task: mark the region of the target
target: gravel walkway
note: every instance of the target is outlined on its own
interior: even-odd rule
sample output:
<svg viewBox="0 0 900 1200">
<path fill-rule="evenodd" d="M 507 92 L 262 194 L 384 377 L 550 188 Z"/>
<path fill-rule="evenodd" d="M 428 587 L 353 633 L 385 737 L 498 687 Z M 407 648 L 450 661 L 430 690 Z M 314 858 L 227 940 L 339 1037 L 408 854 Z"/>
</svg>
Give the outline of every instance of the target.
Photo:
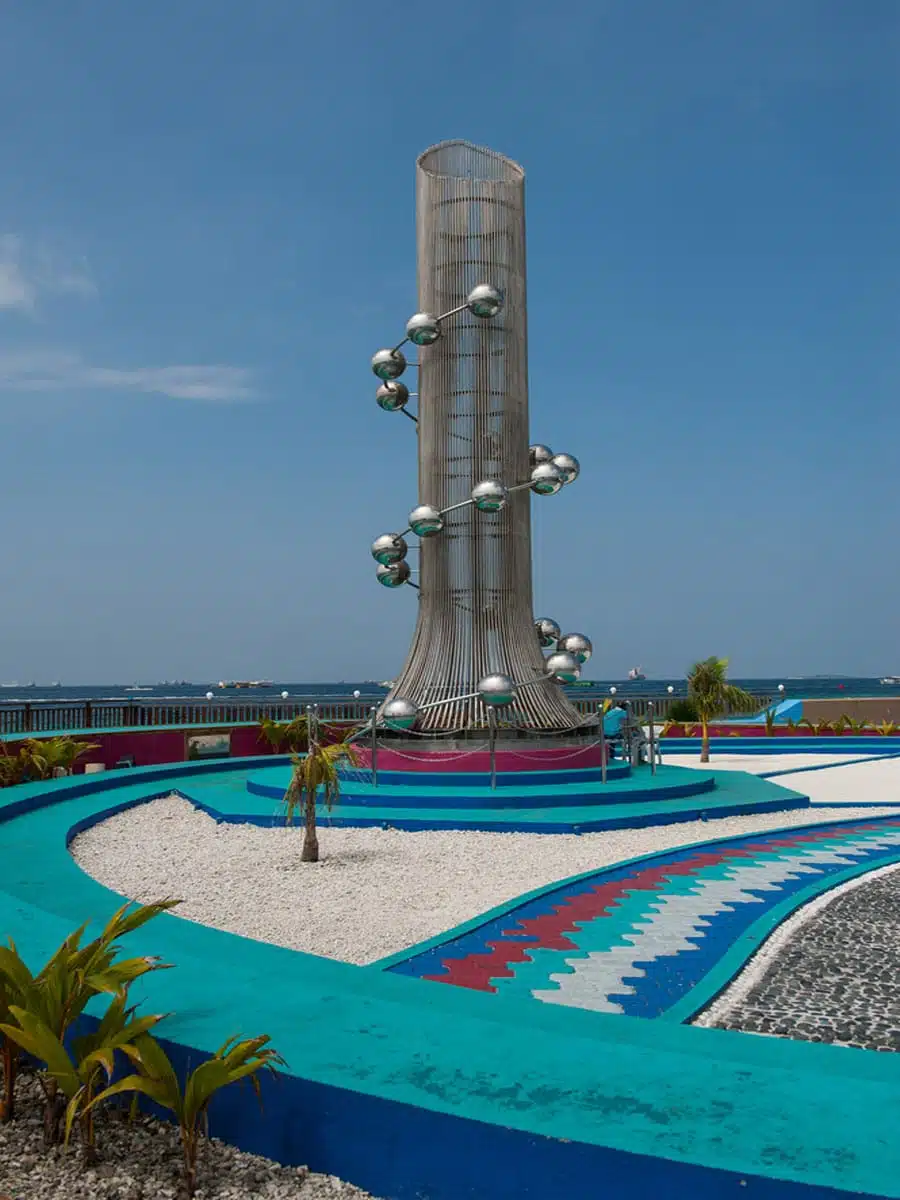
<svg viewBox="0 0 900 1200">
<path fill-rule="evenodd" d="M 300 863 L 301 830 L 218 823 L 179 797 L 170 796 L 121 813 L 83 833 L 72 843 L 72 853 L 86 872 L 124 896 L 143 902 L 170 894 L 184 898 L 176 915 L 264 941 L 363 965 L 441 933 L 527 891 L 624 859 L 690 843 L 831 819 L 846 821 L 858 816 L 871 817 L 881 810 L 824 809 L 767 814 L 580 835 L 544 835 L 449 831 L 409 832 L 374 829 L 320 829 L 320 864 Z"/>
<path fill-rule="evenodd" d="M 76 1136 L 69 1151 L 56 1147 L 47 1152 L 43 1145 L 41 1094 L 34 1076 L 22 1076 L 17 1083 L 17 1117 L 11 1124 L 0 1124 L 0 1200 L 173 1200 L 180 1195 L 181 1149 L 175 1126 L 143 1116 L 130 1123 L 121 1110 L 111 1109 L 102 1114 L 97 1124 L 97 1144 L 103 1160 L 97 1167 L 84 1169 Z M 307 1168 L 286 1167 L 215 1140 L 202 1143 L 196 1200 L 365 1200 L 370 1195 L 333 1177 L 308 1173 Z"/>
<path fill-rule="evenodd" d="M 812 902 L 778 929 L 733 984 L 695 1023 L 703 1025 L 883 1051 L 900 1051 L 900 868 L 894 865 L 852 882 Z"/>
</svg>

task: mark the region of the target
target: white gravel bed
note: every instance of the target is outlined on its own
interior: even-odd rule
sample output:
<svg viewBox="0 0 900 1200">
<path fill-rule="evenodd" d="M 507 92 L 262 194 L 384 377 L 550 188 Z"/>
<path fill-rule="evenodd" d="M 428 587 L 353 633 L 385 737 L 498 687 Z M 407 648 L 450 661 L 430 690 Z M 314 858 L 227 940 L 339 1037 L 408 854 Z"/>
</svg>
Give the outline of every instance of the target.
<svg viewBox="0 0 900 1200">
<path fill-rule="evenodd" d="M 121 895 L 144 902 L 170 895 L 184 898 L 175 915 L 259 940 L 362 965 L 439 934 L 525 892 L 621 860 L 694 842 L 822 821 L 870 817 L 882 811 L 874 808 L 783 812 L 578 835 L 444 831 L 408 832 L 376 829 L 320 828 L 320 863 L 300 863 L 302 830 L 218 823 L 175 795 L 122 812 L 78 836 L 70 847 L 77 862 L 89 874 Z"/>
<path fill-rule="evenodd" d="M 859 759 L 868 757 L 870 752 L 845 753 L 841 754 L 790 753 L 772 754 L 711 752 L 711 762 L 701 763 L 699 754 L 666 754 L 663 741 L 663 764 L 673 766 L 696 767 L 706 770 L 738 770 L 753 774 L 760 774 L 772 771 L 790 770 L 858 763 Z M 790 786 L 789 777 L 785 777 L 785 785 Z"/>
<path fill-rule="evenodd" d="M 174 1200 L 181 1195 L 181 1148 L 176 1126 L 146 1116 L 128 1122 L 123 1110 L 111 1109 L 102 1113 L 97 1123 L 97 1143 L 102 1161 L 95 1167 L 83 1168 L 76 1134 L 68 1151 L 58 1146 L 46 1151 L 43 1145 L 41 1092 L 34 1076 L 20 1076 L 16 1092 L 18 1114 L 13 1122 L 0 1125 L 0 1199 L 5 1200 Z M 369 1194 L 332 1176 L 312 1174 L 304 1167 L 286 1167 L 259 1156 L 244 1153 L 214 1138 L 201 1144 L 196 1200 L 367 1200 Z"/>
</svg>

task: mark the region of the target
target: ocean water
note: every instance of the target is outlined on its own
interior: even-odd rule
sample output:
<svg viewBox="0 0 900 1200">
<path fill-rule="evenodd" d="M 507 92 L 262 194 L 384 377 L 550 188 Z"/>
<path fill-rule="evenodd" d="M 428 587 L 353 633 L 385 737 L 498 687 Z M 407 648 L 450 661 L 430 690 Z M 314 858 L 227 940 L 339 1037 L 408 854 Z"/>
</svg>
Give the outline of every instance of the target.
<svg viewBox="0 0 900 1200">
<path fill-rule="evenodd" d="M 220 689 L 207 683 L 188 683 L 179 681 L 145 685 L 138 690 L 128 685 L 70 685 L 53 687 L 9 684 L 0 685 L 0 703 L 17 702 L 117 699 L 147 700 L 158 699 L 203 699 L 210 689 L 218 701 L 278 698 L 286 690 L 291 697 L 326 698 L 351 695 L 357 689 L 363 698 L 380 698 L 387 690 L 374 681 L 298 682 L 275 683 L 270 687 L 239 689 Z M 900 692 L 900 685 L 883 685 L 877 677 L 808 676 L 796 678 L 737 678 L 732 681 L 756 694 L 776 695 L 779 682 L 784 684 L 784 697 L 809 699 L 839 697 L 876 696 Z M 584 698 L 608 695 L 612 686 L 619 697 L 662 696 L 671 685 L 675 695 L 686 695 L 686 681 L 682 678 L 632 681 L 619 679 L 591 680 L 589 685 L 571 689 L 572 694 Z"/>
</svg>

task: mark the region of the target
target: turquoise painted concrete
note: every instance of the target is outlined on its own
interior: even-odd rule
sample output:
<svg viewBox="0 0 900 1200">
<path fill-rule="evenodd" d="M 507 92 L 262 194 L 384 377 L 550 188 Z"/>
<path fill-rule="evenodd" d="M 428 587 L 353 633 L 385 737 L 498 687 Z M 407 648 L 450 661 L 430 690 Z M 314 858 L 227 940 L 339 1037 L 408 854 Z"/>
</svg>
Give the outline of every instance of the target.
<svg viewBox="0 0 900 1200">
<path fill-rule="evenodd" d="M 400 788 L 371 789 L 373 802 L 367 806 L 337 804 L 330 812 L 319 812 L 323 825 L 366 827 L 383 826 L 409 830 L 438 829 L 465 829 L 485 831 L 525 831 L 547 833 L 584 832 L 713 818 L 719 816 L 807 807 L 810 801 L 804 795 L 743 773 L 716 774 L 716 789 L 697 796 L 679 797 L 677 783 L 691 776 L 711 782 L 713 777 L 684 768 L 661 768 L 656 778 L 657 798 L 635 802 L 626 780 L 607 783 L 610 798 L 602 803 L 542 806 L 547 801 L 543 789 L 536 789 L 536 808 L 452 807 L 458 792 L 457 788 L 431 789 L 440 792 L 446 807 L 418 808 L 416 798 Z M 213 772 L 172 784 L 179 792 L 216 819 L 233 823 L 278 824 L 283 822 L 282 808 L 275 796 L 281 793 L 280 783 L 267 796 L 241 790 L 245 776 L 234 772 L 220 782 Z M 285 767 L 250 773 L 247 783 L 273 773 L 286 784 Z M 644 792 L 650 791 L 652 780 L 648 768 L 644 768 Z M 676 780 L 668 793 L 666 779 Z"/>
<path fill-rule="evenodd" d="M 141 991 L 151 1009 L 174 1012 L 165 1033 L 194 1054 L 210 1051 L 234 1032 L 268 1032 L 289 1063 L 286 1080 L 267 1090 L 267 1116 L 261 1124 L 245 1091 L 213 1114 L 213 1130 L 243 1144 L 343 1175 L 387 1198 L 514 1197 L 557 1193 L 545 1189 L 563 1179 L 567 1197 L 596 1197 L 602 1179 L 604 1200 L 656 1195 L 678 1199 L 735 1196 L 742 1180 L 754 1195 L 776 1200 L 794 1195 L 900 1197 L 900 1161 L 893 1112 L 900 1076 L 897 1058 L 529 1004 L 493 1006 L 490 995 L 436 986 L 272 947 L 166 915 L 129 939 L 133 953 L 159 953 L 178 967 L 143 980 Z M 172 789 L 173 778 L 141 780 L 125 771 L 122 786 L 73 794 L 73 781 L 61 781 L 50 791 L 0 798 L 0 929 L 12 935 L 34 966 L 83 918 L 102 923 L 121 899 L 79 871 L 65 848 L 68 831 L 75 825 Z M 44 805 L 14 817 L 9 806 L 27 798 Z M 193 787 L 211 783 L 190 772 Z"/>
</svg>

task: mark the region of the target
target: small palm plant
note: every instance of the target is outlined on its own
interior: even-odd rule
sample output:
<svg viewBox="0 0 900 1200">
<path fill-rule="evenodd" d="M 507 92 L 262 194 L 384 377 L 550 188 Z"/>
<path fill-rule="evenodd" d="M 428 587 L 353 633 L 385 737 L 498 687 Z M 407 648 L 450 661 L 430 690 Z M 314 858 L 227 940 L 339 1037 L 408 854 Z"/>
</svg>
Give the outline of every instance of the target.
<svg viewBox="0 0 900 1200">
<path fill-rule="evenodd" d="M 62 769 L 68 774 L 76 762 L 90 752 L 101 748 L 99 744 L 82 742 L 63 736 L 46 739 L 26 739 L 22 752 L 25 759 L 27 773 L 30 778 L 40 780 L 50 779 L 55 769 Z"/>
<path fill-rule="evenodd" d="M 178 904 L 178 900 L 165 900 L 144 906 L 123 905 L 111 918 L 99 936 L 83 946 L 81 942 L 87 926 L 83 925 L 67 938 L 37 975 L 33 975 L 11 939 L 6 947 L 0 946 L 0 1005 L 5 1002 L 5 1011 L 0 1007 L 0 1016 L 15 1018 L 15 1008 L 30 1014 L 60 1042 L 64 1042 L 71 1025 L 82 1013 L 93 996 L 100 994 L 116 995 L 126 990 L 135 979 L 164 966 L 157 958 L 146 956 L 120 960 L 117 939 L 136 930 L 154 917 Z M 11 1022 L 6 1018 L 2 1027 L 6 1095 L 4 1109 L 6 1120 L 12 1116 L 13 1090 L 22 1045 L 12 1028 Z M 44 1132 L 46 1143 L 53 1144 L 59 1141 L 60 1125 L 67 1104 L 51 1072 L 43 1084 L 45 1103 Z"/>
<path fill-rule="evenodd" d="M 886 719 L 874 726 L 875 730 L 882 736 L 890 736 L 898 731 L 898 726 L 892 721 Z"/>
<path fill-rule="evenodd" d="M 776 715 L 777 709 L 773 707 L 766 710 L 764 717 L 766 736 L 772 738 L 775 734 Z"/>
<path fill-rule="evenodd" d="M 688 676 L 688 694 L 696 708 L 702 731 L 701 762 L 709 762 L 709 723 L 717 717 L 736 710 L 752 711 L 755 701 L 750 694 L 736 685 L 730 684 L 727 679 L 728 660 L 712 656 L 694 664 Z"/>
<path fill-rule="evenodd" d="M 68 1101 L 65 1110 L 65 1140 L 68 1144 L 74 1122 L 79 1121 L 85 1166 L 97 1161 L 95 1137 L 93 1100 L 99 1091 L 103 1078 L 109 1084 L 114 1073 L 116 1053 L 150 1030 L 163 1018 L 159 1015 L 135 1017 L 135 1007 L 127 1007 L 127 990 L 123 989 L 115 995 L 95 1031 L 87 1036 L 73 1039 L 70 1048 L 35 1014 L 15 1005 L 10 1006 L 9 1013 L 14 1023 L 0 1024 L 0 1030 L 23 1050 L 46 1065 L 46 1073 L 55 1085 L 56 1095 Z"/>
<path fill-rule="evenodd" d="M 183 1090 L 166 1052 L 150 1034 L 142 1034 L 121 1048 L 137 1070 L 107 1088 L 92 1098 L 91 1108 L 116 1095 L 127 1093 L 142 1094 L 172 1112 L 179 1125 L 183 1152 L 185 1184 L 188 1196 L 193 1196 L 196 1189 L 198 1151 L 201 1127 L 208 1133 L 208 1106 L 216 1092 L 226 1086 L 247 1078 L 260 1098 L 258 1073 L 264 1069 L 275 1073 L 275 1065 L 284 1065 L 284 1061 L 268 1044 L 270 1037 L 263 1036 L 241 1041 L 231 1037 L 212 1057 L 188 1074 Z"/>
<path fill-rule="evenodd" d="M 312 740 L 306 755 L 295 755 L 291 780 L 284 797 L 286 824 L 293 825 L 298 810 L 303 809 L 305 825 L 301 862 L 318 862 L 319 856 L 316 817 L 317 798 L 321 798 L 329 812 L 340 793 L 340 777 L 338 768 L 342 760 L 354 761 L 354 748 L 345 742 L 324 746 Z"/>
</svg>

